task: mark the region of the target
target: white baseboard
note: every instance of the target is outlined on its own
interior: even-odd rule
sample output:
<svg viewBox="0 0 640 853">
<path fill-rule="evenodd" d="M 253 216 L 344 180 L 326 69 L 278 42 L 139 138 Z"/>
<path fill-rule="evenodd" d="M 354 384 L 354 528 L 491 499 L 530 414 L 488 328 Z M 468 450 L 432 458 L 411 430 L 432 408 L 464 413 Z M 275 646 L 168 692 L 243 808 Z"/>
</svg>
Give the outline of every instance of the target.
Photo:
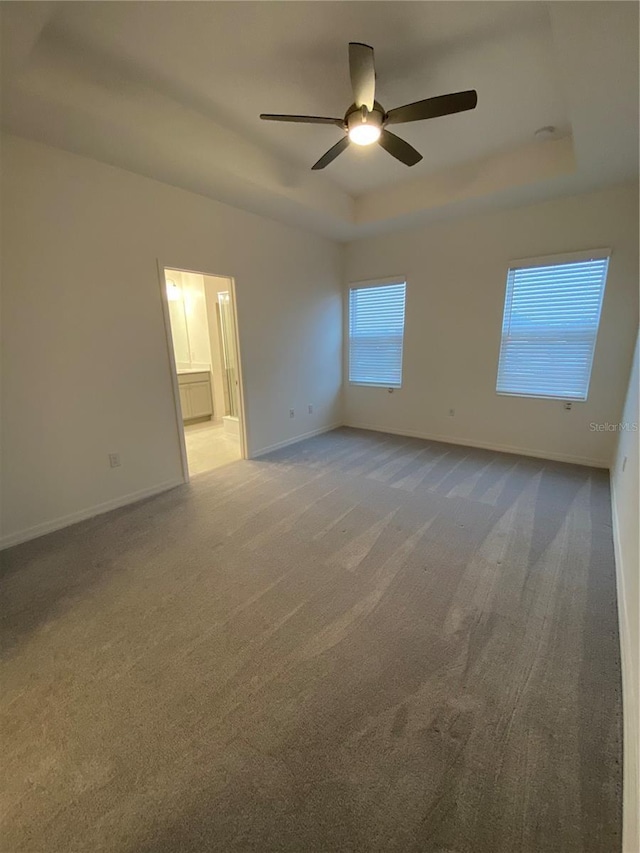
<svg viewBox="0 0 640 853">
<path fill-rule="evenodd" d="M 552 454 L 541 451 L 507 445 L 491 444 L 454 437 L 410 430 L 399 430 L 372 424 L 336 422 L 254 451 L 250 458 L 254 459 L 276 450 L 343 426 L 448 443 L 479 448 L 604 468 L 608 468 L 608 464 L 600 460 L 562 454 Z M 0 550 L 28 541 L 78 522 L 163 492 L 183 483 L 182 478 L 158 484 L 150 488 L 131 493 L 91 507 L 0 537 Z"/>
<path fill-rule="evenodd" d="M 613 537 L 615 555 L 622 677 L 624 730 L 623 737 L 623 834 L 622 853 L 638 853 L 640 849 L 640 817 L 639 813 L 640 793 L 640 706 L 638 694 L 638 674 L 633 671 L 631 648 L 631 636 L 624 577 L 622 548 L 620 546 L 620 531 L 613 477 L 611 477 L 611 493 Z"/>
<path fill-rule="evenodd" d="M 128 494 L 79 511 L 0 537 L 0 550 L 31 540 L 87 519 L 136 502 L 161 493 L 184 483 L 183 478 L 162 482 L 150 488 Z"/>
<path fill-rule="evenodd" d="M 181 477 L 149 488 L 125 495 L 97 505 L 12 533 L 0 537 L 0 551 L 15 545 L 23 543 L 87 519 L 136 502 L 161 493 L 184 483 Z M 251 459 L 257 458 L 269 452 L 340 427 L 343 423 L 337 422 L 258 450 L 252 454 Z"/>
<path fill-rule="evenodd" d="M 253 452 L 249 458 L 255 459 L 268 453 L 299 442 L 304 440 L 333 430 L 343 426 L 343 422 L 337 422 L 332 424 L 319 428 L 286 440 L 276 443 Z"/>
<path fill-rule="evenodd" d="M 494 444 L 461 438 L 406 429 L 399 430 L 381 426 L 354 422 L 346 422 L 344 426 L 366 430 L 441 442 L 451 444 L 527 456 L 537 458 L 608 469 L 610 464 L 608 461 L 573 455 L 552 453 L 545 451 L 503 444 Z"/>
</svg>

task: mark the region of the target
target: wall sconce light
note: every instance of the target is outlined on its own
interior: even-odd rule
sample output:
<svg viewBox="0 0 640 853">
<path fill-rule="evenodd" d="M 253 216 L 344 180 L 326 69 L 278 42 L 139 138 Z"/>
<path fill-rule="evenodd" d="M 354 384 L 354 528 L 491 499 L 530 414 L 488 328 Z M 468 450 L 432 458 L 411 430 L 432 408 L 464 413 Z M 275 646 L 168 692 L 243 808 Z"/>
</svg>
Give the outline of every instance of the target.
<svg viewBox="0 0 640 853">
<path fill-rule="evenodd" d="M 172 279 L 167 279 L 166 282 L 167 293 L 167 297 L 169 302 L 175 301 L 179 301 L 182 299 L 182 295 L 180 289 L 176 283 Z"/>
</svg>

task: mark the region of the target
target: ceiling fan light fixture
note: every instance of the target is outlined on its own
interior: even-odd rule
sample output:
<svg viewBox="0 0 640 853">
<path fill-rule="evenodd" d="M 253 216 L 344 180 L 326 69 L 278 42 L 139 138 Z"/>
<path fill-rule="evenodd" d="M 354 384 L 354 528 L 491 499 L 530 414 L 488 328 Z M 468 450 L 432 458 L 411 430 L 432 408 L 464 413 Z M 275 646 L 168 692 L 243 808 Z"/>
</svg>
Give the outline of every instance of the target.
<svg viewBox="0 0 640 853">
<path fill-rule="evenodd" d="M 330 117 L 263 113 L 259 116 L 263 120 L 300 123 L 337 125 L 346 133 L 311 167 L 314 171 L 323 169 L 331 163 L 353 143 L 360 146 L 366 146 L 377 143 L 388 153 L 406 166 L 412 166 L 422 160 L 422 155 L 408 143 L 388 130 L 387 125 L 421 121 L 475 109 L 478 99 L 476 90 L 468 90 L 428 98 L 386 111 L 376 99 L 376 77 L 373 47 L 359 42 L 349 42 L 349 69 L 354 101 L 345 114 L 344 119 Z"/>
<path fill-rule="evenodd" d="M 375 143 L 380 138 L 381 132 L 380 126 L 372 123 L 362 122 L 351 126 L 348 133 L 350 141 L 358 145 L 363 146 L 369 145 Z"/>
</svg>

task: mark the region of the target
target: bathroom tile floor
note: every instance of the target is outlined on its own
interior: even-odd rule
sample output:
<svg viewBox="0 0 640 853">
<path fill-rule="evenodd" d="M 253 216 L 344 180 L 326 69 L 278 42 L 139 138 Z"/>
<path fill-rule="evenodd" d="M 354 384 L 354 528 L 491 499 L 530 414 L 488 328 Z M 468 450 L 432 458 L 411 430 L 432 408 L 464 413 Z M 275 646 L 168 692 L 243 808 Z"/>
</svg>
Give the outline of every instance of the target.
<svg viewBox="0 0 640 853">
<path fill-rule="evenodd" d="M 203 473 L 240 459 L 240 450 L 239 441 L 226 434 L 222 424 L 209 421 L 184 426 L 189 472 L 191 476 Z"/>
</svg>

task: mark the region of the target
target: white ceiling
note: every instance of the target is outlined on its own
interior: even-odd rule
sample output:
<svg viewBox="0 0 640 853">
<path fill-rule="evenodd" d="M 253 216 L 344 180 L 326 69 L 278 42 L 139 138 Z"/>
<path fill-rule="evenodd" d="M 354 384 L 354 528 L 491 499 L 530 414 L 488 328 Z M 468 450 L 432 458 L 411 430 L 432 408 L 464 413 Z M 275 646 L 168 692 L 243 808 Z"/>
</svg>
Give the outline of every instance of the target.
<svg viewBox="0 0 640 853">
<path fill-rule="evenodd" d="M 2 3 L 3 69 L 3 127 L 13 132 L 127 168 L 227 202 L 344 239 L 463 210 L 581 191 L 638 176 L 638 6 L 631 2 L 481 2 L 180 2 Z M 426 97 L 469 88 L 478 90 L 478 107 L 471 112 L 393 128 L 425 156 L 409 170 L 377 146 L 363 149 L 352 146 L 322 173 L 311 173 L 310 166 L 341 136 L 338 127 L 261 123 L 260 111 L 342 116 L 351 102 L 346 47 L 351 39 L 372 44 L 376 50 L 377 98 L 387 109 Z M 533 143 L 533 132 L 546 124 L 558 127 L 558 140 Z"/>
</svg>

